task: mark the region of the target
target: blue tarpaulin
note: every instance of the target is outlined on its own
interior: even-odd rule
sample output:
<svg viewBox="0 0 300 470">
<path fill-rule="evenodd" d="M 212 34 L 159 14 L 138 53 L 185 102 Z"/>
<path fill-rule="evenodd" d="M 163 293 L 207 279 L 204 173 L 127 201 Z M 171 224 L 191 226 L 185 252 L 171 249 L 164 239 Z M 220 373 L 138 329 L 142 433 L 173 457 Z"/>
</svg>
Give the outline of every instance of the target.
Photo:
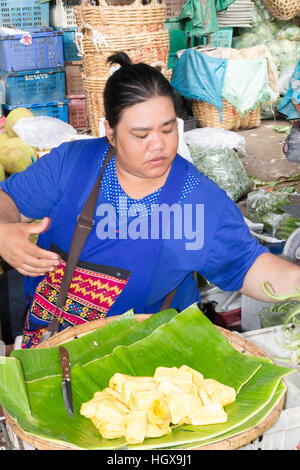
<svg viewBox="0 0 300 470">
<path fill-rule="evenodd" d="M 293 100 L 296 104 L 300 104 L 300 59 L 295 68 L 291 78 L 289 82 L 289 86 L 288 90 L 280 103 L 278 107 L 278 111 L 283 114 L 286 115 L 288 120 L 300 119 L 300 117 L 294 106 L 292 102 Z"/>
<path fill-rule="evenodd" d="M 188 99 L 201 100 L 209 103 L 215 106 L 219 110 L 221 121 L 222 99 L 222 91 L 224 82 L 224 78 L 227 64 L 227 59 L 214 58 L 204 54 L 197 50 L 193 49 L 187 49 L 182 55 L 177 63 L 172 76 L 171 85 L 183 96 Z"/>
</svg>

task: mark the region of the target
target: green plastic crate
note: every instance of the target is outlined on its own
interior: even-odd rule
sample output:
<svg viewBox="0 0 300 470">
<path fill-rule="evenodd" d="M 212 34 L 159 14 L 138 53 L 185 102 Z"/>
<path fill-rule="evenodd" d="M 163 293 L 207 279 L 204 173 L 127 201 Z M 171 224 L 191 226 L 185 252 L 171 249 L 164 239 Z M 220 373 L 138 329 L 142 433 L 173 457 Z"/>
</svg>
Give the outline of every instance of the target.
<svg viewBox="0 0 300 470">
<path fill-rule="evenodd" d="M 180 50 L 185 49 L 187 46 L 187 36 L 185 32 L 184 31 L 176 30 L 172 31 L 172 29 L 169 33 L 170 48 L 169 51 L 170 53 L 179 51 Z"/>
<path fill-rule="evenodd" d="M 179 18 L 167 18 L 165 22 L 165 29 L 170 30 L 168 31 L 181 30 L 182 32 L 182 24 L 179 20 Z"/>
<path fill-rule="evenodd" d="M 210 34 L 210 43 L 209 45 L 213 47 L 232 47 L 233 28 L 231 27 L 227 27 L 225 28 L 221 28 L 218 32 Z M 195 46 L 200 45 L 206 45 L 207 43 L 207 37 L 205 36 L 195 36 L 193 45 Z"/>
</svg>

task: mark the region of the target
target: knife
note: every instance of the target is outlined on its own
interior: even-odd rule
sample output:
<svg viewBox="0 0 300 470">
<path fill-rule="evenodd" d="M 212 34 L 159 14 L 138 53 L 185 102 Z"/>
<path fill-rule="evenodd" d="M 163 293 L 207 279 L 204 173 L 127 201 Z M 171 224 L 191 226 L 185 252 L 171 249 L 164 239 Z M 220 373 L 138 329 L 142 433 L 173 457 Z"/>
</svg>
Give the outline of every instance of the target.
<svg viewBox="0 0 300 470">
<path fill-rule="evenodd" d="M 64 347 L 60 346 L 59 349 L 60 359 L 62 370 L 62 374 L 63 378 L 62 383 L 62 389 L 64 401 L 65 406 L 66 410 L 71 417 L 74 417 L 73 407 L 72 390 L 71 381 L 70 366 L 69 353 Z"/>
</svg>

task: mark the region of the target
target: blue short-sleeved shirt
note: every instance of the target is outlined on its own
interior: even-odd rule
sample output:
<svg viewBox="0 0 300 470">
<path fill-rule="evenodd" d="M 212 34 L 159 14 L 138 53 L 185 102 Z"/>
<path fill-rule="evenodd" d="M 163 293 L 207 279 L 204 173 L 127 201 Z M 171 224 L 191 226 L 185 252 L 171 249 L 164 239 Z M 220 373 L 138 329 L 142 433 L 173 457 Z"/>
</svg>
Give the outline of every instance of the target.
<svg viewBox="0 0 300 470">
<path fill-rule="evenodd" d="M 193 272 L 198 271 L 202 276 L 222 289 L 229 291 L 239 290 L 250 267 L 262 253 L 268 252 L 267 248 L 260 245 L 256 239 L 252 237 L 240 211 L 236 204 L 211 180 L 196 169 L 194 165 L 188 163 L 187 177 L 178 200 L 179 204 L 189 206 L 201 205 L 203 209 L 203 244 L 196 249 L 187 249 L 181 239 L 164 239 L 148 293 L 145 311 L 153 313 L 159 310 L 162 300 L 174 287 L 179 286 L 171 306 L 182 310 L 200 298 Z M 94 176 L 102 165 L 107 147 L 107 139 L 92 139 L 63 144 L 55 149 L 22 172 L 14 175 L 0 184 L 1 189 L 7 192 L 15 202 L 21 214 L 32 219 L 40 219 L 46 216 L 50 217 L 72 183 L 71 177 L 77 165 L 89 165 L 91 169 L 91 181 L 87 181 L 80 194 L 80 198 L 85 201 L 94 183 Z M 117 211 L 123 210 L 118 206 L 119 196 L 126 196 L 118 181 L 113 157 L 106 169 L 101 187 L 107 201 L 114 205 Z M 161 189 L 137 202 L 143 203 L 147 214 L 151 213 L 152 207 L 157 202 Z M 128 198 L 128 207 L 138 201 Z"/>
</svg>

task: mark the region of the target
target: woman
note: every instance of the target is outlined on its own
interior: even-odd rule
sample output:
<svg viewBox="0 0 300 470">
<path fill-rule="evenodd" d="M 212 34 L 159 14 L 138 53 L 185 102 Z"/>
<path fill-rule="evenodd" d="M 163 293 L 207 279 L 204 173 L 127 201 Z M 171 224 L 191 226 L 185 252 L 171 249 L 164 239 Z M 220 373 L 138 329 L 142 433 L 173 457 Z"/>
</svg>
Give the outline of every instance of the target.
<svg viewBox="0 0 300 470">
<path fill-rule="evenodd" d="M 144 64 L 132 64 L 126 54 L 118 53 L 109 59 L 111 63 L 118 63 L 121 67 L 108 79 L 104 93 L 107 138 L 78 141 L 61 145 L 21 173 L 12 176 L 2 184 L 0 207 L 0 255 L 12 266 L 26 276 L 25 288 L 28 310 L 22 347 L 36 347 L 51 318 L 61 315 L 61 329 L 106 316 L 121 314 L 132 308 L 137 313 L 156 313 L 161 309 L 168 294 L 173 293 L 172 307 L 182 310 L 200 298 L 194 275 L 195 271 L 225 290 L 240 291 L 260 300 L 266 300 L 260 288 L 261 281 L 270 281 L 278 293 L 289 291 L 300 284 L 300 271 L 298 267 L 271 254 L 252 237 L 237 206 L 219 187 L 176 153 L 178 141 L 174 92 L 169 83 L 158 70 Z M 72 237 L 78 218 L 102 169 L 103 176 L 95 210 L 93 227 L 82 249 L 63 310 L 55 309 Z M 37 246 L 30 243 L 28 236 L 33 233 L 39 233 Z M 103 171 L 103 165 L 109 149 L 113 149 L 112 157 Z M 37 224 L 27 224 L 34 219 L 43 219 Z"/>
</svg>

